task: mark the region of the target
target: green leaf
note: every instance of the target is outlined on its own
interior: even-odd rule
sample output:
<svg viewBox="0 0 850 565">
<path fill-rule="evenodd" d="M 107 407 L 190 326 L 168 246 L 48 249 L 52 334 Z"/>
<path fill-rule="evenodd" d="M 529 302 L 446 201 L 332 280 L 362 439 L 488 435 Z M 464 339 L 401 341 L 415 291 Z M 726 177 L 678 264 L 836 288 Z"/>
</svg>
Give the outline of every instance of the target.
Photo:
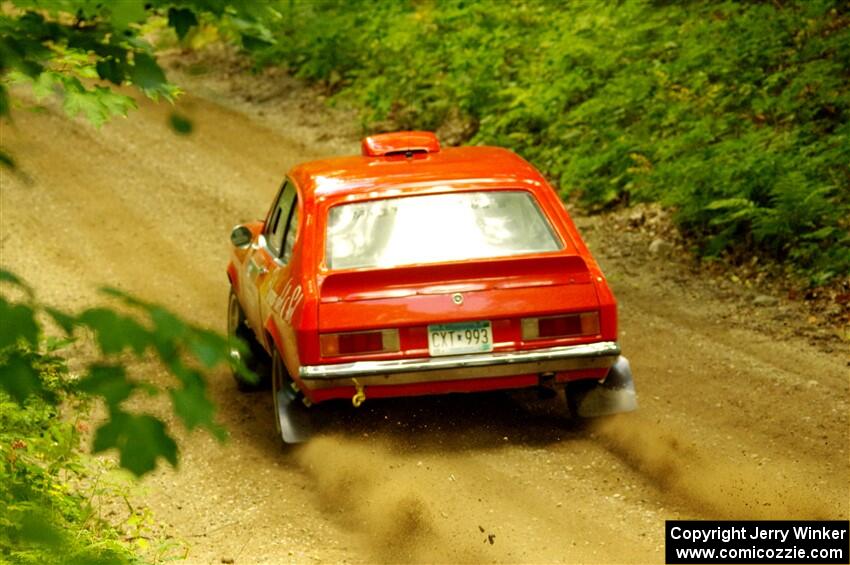
<svg viewBox="0 0 850 565">
<path fill-rule="evenodd" d="M 125 76 L 125 66 L 115 59 L 110 57 L 111 58 L 102 59 L 96 63 L 96 69 L 99 76 L 103 79 L 108 80 L 114 84 L 120 85 L 124 82 Z"/>
<path fill-rule="evenodd" d="M 193 123 L 187 118 L 175 112 L 172 112 L 169 118 L 169 123 L 172 129 L 179 135 L 188 135 L 192 133 L 193 129 Z"/>
<path fill-rule="evenodd" d="M 138 308 L 149 309 L 153 307 L 153 306 L 115 287 L 103 287 L 99 290 L 106 295 L 118 298 L 127 304 Z"/>
<path fill-rule="evenodd" d="M 109 3 L 111 15 L 110 22 L 116 29 L 125 29 L 131 24 L 140 22 L 146 19 L 148 14 L 146 13 L 145 4 L 142 0 L 120 0 Z"/>
<path fill-rule="evenodd" d="M 111 412 L 110 419 L 98 428 L 95 434 L 92 451 L 99 453 L 111 448 L 118 448 L 120 465 L 137 476 L 141 476 L 154 470 L 160 458 L 166 459 L 174 468 L 177 464 L 177 445 L 173 438 L 168 435 L 165 425 L 161 420 L 146 414 L 139 415 L 117 410 Z"/>
<path fill-rule="evenodd" d="M 19 556 L 30 555 L 34 557 L 23 561 L 29 563 L 43 562 L 60 563 L 67 565 L 123 565 L 130 562 L 122 551 L 101 543 L 81 544 L 76 538 L 69 535 L 65 519 L 56 512 L 51 512 L 37 502 L 26 502 L 13 504 L 8 511 L 8 521 L 14 524 L 14 533 L 16 544 L 15 554 Z M 62 493 L 52 500 L 67 504 Z M 4 522 L 0 521 L 0 532 L 11 532 L 11 528 L 3 531 Z M 61 484 L 57 481 L 51 484 L 58 490 Z M 76 531 L 77 536 L 86 531 Z M 61 560 L 56 556 L 62 556 Z"/>
<path fill-rule="evenodd" d="M 149 314 L 154 324 L 157 336 L 167 340 L 181 340 L 185 338 L 189 331 L 188 326 L 178 317 L 164 308 L 157 306 L 151 306 L 149 309 Z"/>
<path fill-rule="evenodd" d="M 837 232 L 838 230 L 831 226 L 827 226 L 817 230 L 804 235 L 803 238 L 809 240 L 823 240 L 829 238 L 832 234 Z"/>
<path fill-rule="evenodd" d="M 189 350 L 200 360 L 202 364 L 208 368 L 212 368 L 229 358 L 229 351 L 227 338 L 209 330 L 195 329 L 189 337 Z"/>
<path fill-rule="evenodd" d="M 20 404 L 24 403 L 29 396 L 37 396 L 50 401 L 54 400 L 54 395 L 44 387 L 40 372 L 33 364 L 31 356 L 19 351 L 12 351 L 0 365 L 0 388 L 4 389 L 12 399 Z"/>
<path fill-rule="evenodd" d="M 182 371 L 181 380 L 183 384 L 181 388 L 169 390 L 175 412 L 189 431 L 199 427 L 204 427 L 210 430 L 219 438 L 223 438 L 223 430 L 214 422 L 215 406 L 207 396 L 206 385 L 202 375 L 196 371 L 188 370 Z"/>
<path fill-rule="evenodd" d="M 236 358 L 229 355 L 227 359 L 229 367 L 244 379 L 247 383 L 256 384 L 260 382 L 260 377 L 245 365 L 244 361 L 251 353 L 251 347 L 243 340 L 236 336 L 230 336 L 227 338 L 229 347 L 234 347 L 242 354 Z"/>
<path fill-rule="evenodd" d="M 107 120 L 117 116 L 126 116 L 130 110 L 138 108 L 134 98 L 116 92 L 107 87 L 95 86 L 94 92 L 103 111 L 103 114 Z"/>
<path fill-rule="evenodd" d="M 51 96 L 55 95 L 58 90 L 63 86 L 61 73 L 46 71 L 39 74 L 35 79 L 30 79 L 32 91 L 36 101 L 40 102 Z M 20 82 L 25 83 L 25 79 Z"/>
<path fill-rule="evenodd" d="M 16 169 L 16 163 L 10 154 L 0 149 L 0 165 L 12 170 Z"/>
<path fill-rule="evenodd" d="M 115 116 L 125 116 L 129 110 L 136 107 L 136 103 L 131 97 L 115 92 L 108 88 L 100 86 L 96 86 L 90 90 L 86 89 L 78 79 L 74 78 L 62 80 L 65 90 L 65 98 L 63 102 L 63 107 L 67 114 L 72 117 L 82 112 L 90 122 L 99 127 Z"/>
<path fill-rule="evenodd" d="M 131 81 L 138 87 L 143 90 L 156 92 L 162 90 L 166 83 L 166 78 L 163 71 L 156 62 L 154 58 L 144 53 L 136 53 L 134 56 L 134 63 L 130 71 Z"/>
<path fill-rule="evenodd" d="M 263 38 L 247 34 L 243 34 L 241 37 L 242 44 L 245 49 L 249 51 L 259 51 L 272 45 L 273 43 Z"/>
<path fill-rule="evenodd" d="M 0 84 L 0 116 L 6 116 L 9 112 L 9 99 L 7 90 L 4 85 Z"/>
<path fill-rule="evenodd" d="M 754 207 L 749 207 L 729 211 L 718 216 L 710 220 L 709 225 L 722 225 L 736 222 L 754 217 L 758 214 L 758 209 Z"/>
<path fill-rule="evenodd" d="M 93 308 L 83 312 L 78 319 L 80 323 L 90 328 L 95 332 L 97 340 L 102 352 L 106 354 L 113 354 L 122 352 L 127 348 L 132 349 L 137 355 L 141 355 L 152 342 L 151 332 L 138 323 L 135 319 L 125 316 L 106 308 Z"/>
<path fill-rule="evenodd" d="M 0 269 L 0 282 L 8 282 L 12 284 L 25 291 L 29 297 L 33 297 L 33 291 L 31 287 L 27 285 L 24 281 L 11 272 L 4 269 Z"/>
<path fill-rule="evenodd" d="M 20 514 L 16 517 L 16 521 L 19 525 L 20 540 L 25 543 L 43 547 L 49 550 L 57 550 L 63 547 L 66 543 L 63 533 L 52 520 L 52 516 L 45 510 L 40 508 L 24 508 Z"/>
<path fill-rule="evenodd" d="M 714 210 L 732 208 L 744 208 L 753 206 L 753 202 L 745 198 L 728 198 L 713 201 L 704 208 L 708 210 Z"/>
<path fill-rule="evenodd" d="M 127 379 L 125 368 L 119 365 L 96 364 L 91 366 L 87 376 L 78 382 L 77 387 L 82 392 L 103 397 L 107 404 L 114 407 L 130 396 L 137 386 Z"/>
<path fill-rule="evenodd" d="M 27 305 L 10 303 L 0 296 L 0 351 L 23 340 L 33 348 L 37 346 L 40 329 L 35 319 L 35 314 L 33 309 Z"/>
<path fill-rule="evenodd" d="M 45 348 L 47 353 L 53 353 L 59 350 L 67 348 L 70 345 L 74 343 L 76 339 L 72 337 L 60 338 L 52 335 L 47 337 L 46 342 Z"/>
<path fill-rule="evenodd" d="M 184 340 L 189 330 L 188 326 L 182 322 L 179 318 L 160 306 L 149 306 L 148 312 L 154 325 L 154 330 L 152 334 L 153 339 L 153 343 L 160 357 L 166 365 L 170 365 L 176 358 L 179 350 L 178 344 Z"/>
<path fill-rule="evenodd" d="M 62 329 L 67 335 L 72 335 L 74 328 L 77 324 L 77 321 L 74 317 L 59 310 L 49 307 L 45 307 L 44 309 L 51 317 Z"/>
<path fill-rule="evenodd" d="M 176 34 L 181 41 L 184 38 L 190 29 L 198 24 L 197 18 L 192 10 L 184 8 L 177 8 L 171 7 L 168 12 L 168 25 L 175 29 Z"/>
</svg>

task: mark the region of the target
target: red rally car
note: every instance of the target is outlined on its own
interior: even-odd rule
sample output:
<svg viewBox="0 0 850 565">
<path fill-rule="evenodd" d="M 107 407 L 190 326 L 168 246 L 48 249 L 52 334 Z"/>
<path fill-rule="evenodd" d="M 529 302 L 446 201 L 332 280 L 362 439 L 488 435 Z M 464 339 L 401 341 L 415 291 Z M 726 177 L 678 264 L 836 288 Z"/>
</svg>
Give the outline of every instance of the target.
<svg viewBox="0 0 850 565">
<path fill-rule="evenodd" d="M 231 287 L 228 310 L 228 333 L 248 341 L 249 348 L 233 346 L 230 354 L 256 370 L 270 362 L 272 388 L 279 430 L 286 442 L 303 440 L 303 415 L 311 404 L 339 398 L 351 399 L 356 407 L 369 398 L 564 386 L 573 412 L 582 418 L 632 410 L 637 406 L 631 372 L 617 342 L 617 305 L 611 290 L 555 191 L 531 165 L 507 149 L 488 147 L 441 148 L 435 135 L 428 132 L 398 132 L 364 138 L 361 155 L 303 163 L 291 169 L 264 220 L 236 226 L 231 235 L 232 250 L 227 272 Z M 237 384 L 247 385 L 237 373 Z"/>
</svg>

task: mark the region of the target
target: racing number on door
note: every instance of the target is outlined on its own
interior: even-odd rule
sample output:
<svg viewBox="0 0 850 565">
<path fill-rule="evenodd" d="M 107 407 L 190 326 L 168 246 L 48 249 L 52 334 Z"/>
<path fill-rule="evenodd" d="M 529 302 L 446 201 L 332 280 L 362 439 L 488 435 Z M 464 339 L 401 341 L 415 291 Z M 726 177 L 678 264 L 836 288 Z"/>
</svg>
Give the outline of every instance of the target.
<svg viewBox="0 0 850 565">
<path fill-rule="evenodd" d="M 287 324 L 291 324 L 294 311 L 303 299 L 303 291 L 300 285 L 294 284 L 291 278 L 286 283 L 275 305 L 275 309 L 279 311 L 281 316 Z"/>
</svg>

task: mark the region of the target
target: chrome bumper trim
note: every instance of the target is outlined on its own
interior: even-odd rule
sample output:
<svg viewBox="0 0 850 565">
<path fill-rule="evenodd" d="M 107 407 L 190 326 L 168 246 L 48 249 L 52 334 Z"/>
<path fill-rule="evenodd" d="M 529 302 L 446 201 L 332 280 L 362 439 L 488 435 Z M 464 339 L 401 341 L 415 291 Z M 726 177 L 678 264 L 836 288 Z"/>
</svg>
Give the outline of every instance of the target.
<svg viewBox="0 0 850 565">
<path fill-rule="evenodd" d="M 610 341 L 523 351 L 500 352 L 411 359 L 368 361 L 335 364 L 302 366 L 299 372 L 301 379 L 319 381 L 337 379 L 382 376 L 404 373 L 413 373 L 435 371 L 451 371 L 481 367 L 523 365 L 596 358 L 611 358 L 605 360 L 604 367 L 612 365 L 621 351 L 618 343 Z"/>
</svg>

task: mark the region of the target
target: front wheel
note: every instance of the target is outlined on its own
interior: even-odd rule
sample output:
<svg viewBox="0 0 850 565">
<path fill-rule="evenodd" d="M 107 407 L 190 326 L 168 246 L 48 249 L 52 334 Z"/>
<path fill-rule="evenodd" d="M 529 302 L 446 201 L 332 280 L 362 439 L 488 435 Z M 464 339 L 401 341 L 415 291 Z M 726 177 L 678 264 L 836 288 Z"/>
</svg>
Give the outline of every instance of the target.
<svg viewBox="0 0 850 565">
<path fill-rule="evenodd" d="M 255 382 L 249 381 L 234 368 L 232 372 L 238 389 L 242 391 L 258 390 L 268 384 L 268 357 L 251 330 L 246 323 L 246 319 L 237 295 L 231 286 L 228 302 L 227 325 L 229 354 L 235 364 L 242 364 L 257 375 L 259 380 Z"/>
</svg>

